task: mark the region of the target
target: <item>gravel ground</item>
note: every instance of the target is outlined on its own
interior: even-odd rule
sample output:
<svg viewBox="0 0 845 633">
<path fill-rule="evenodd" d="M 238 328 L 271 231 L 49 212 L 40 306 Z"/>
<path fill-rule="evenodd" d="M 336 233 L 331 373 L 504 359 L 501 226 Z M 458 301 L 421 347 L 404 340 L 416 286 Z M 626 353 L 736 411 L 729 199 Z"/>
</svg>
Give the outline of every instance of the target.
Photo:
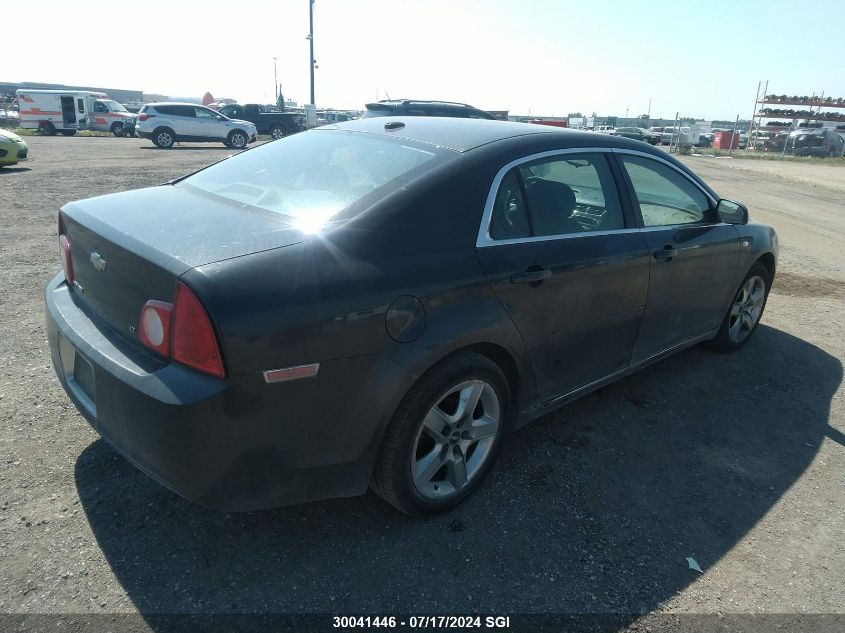
<svg viewBox="0 0 845 633">
<path fill-rule="evenodd" d="M 600 613 L 653 614 L 794 614 L 845 613 L 845 423 L 842 381 L 845 335 L 845 169 L 822 165 L 771 165 L 733 159 L 685 158 L 720 194 L 745 201 L 755 218 L 778 228 L 782 250 L 781 268 L 762 325 L 749 345 L 732 356 L 695 348 L 622 380 L 532 424 L 510 437 L 491 476 L 472 498 L 448 515 L 419 520 L 401 516 L 373 495 L 239 515 L 219 514 L 188 503 L 147 478 L 104 444 L 71 405 L 52 373 L 43 324 L 42 287 L 59 267 L 55 212 L 66 201 L 163 182 L 232 153 L 216 145 L 188 145 L 166 152 L 137 139 L 29 137 L 31 161 L 0 172 L 0 234 L 3 293 L 0 308 L 0 613 L 141 613 L 139 630 L 161 630 L 156 613 L 330 612 L 337 613 Z M 687 557 L 695 558 L 703 573 L 688 568 Z"/>
</svg>

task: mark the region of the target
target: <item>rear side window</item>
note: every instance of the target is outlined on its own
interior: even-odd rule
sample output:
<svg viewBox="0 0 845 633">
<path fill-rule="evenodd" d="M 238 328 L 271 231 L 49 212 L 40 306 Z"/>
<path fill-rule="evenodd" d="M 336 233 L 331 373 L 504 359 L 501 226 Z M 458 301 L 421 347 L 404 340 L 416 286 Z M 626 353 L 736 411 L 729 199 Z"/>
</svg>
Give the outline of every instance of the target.
<svg viewBox="0 0 845 633">
<path fill-rule="evenodd" d="M 657 161 L 636 156 L 622 155 L 622 161 L 631 181 L 642 215 L 644 226 L 666 226 L 680 224 L 698 223 L 706 220 L 710 206 L 706 195 L 686 177 L 675 169 Z"/>
<path fill-rule="evenodd" d="M 77 108 L 79 113 L 83 113 L 85 112 L 84 101 L 83 99 L 77 99 Z"/>
<path fill-rule="evenodd" d="M 422 174 L 454 154 L 448 151 L 394 139 L 387 140 L 360 134 L 322 130 L 294 135 L 256 148 L 215 164 L 185 179 L 178 185 L 199 190 L 243 204 L 279 214 L 285 222 L 307 233 L 318 233 L 326 224 L 353 217 L 381 198 L 383 189 L 390 189 L 418 174 Z"/>
<path fill-rule="evenodd" d="M 490 236 L 494 239 L 510 239 L 524 237 L 545 237 L 622 229 L 625 225 L 619 195 L 605 156 L 601 154 L 568 154 L 529 163 L 516 167 L 502 180 L 491 217 Z"/>
<path fill-rule="evenodd" d="M 168 106 L 155 106 L 155 109 L 161 114 L 171 116 L 189 117 L 194 118 L 194 107 L 188 106 L 166 105 Z"/>
</svg>

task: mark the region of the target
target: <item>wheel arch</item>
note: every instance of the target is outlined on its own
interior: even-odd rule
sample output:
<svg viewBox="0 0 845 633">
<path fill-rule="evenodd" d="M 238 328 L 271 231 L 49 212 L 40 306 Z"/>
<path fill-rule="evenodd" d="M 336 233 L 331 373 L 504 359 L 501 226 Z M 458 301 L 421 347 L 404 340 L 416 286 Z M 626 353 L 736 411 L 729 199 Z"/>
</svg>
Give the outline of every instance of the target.
<svg viewBox="0 0 845 633">
<path fill-rule="evenodd" d="M 755 263 L 759 263 L 765 267 L 769 273 L 771 280 L 774 280 L 776 268 L 776 260 L 774 254 L 770 252 L 766 252 L 759 256 L 755 262 Z"/>
</svg>

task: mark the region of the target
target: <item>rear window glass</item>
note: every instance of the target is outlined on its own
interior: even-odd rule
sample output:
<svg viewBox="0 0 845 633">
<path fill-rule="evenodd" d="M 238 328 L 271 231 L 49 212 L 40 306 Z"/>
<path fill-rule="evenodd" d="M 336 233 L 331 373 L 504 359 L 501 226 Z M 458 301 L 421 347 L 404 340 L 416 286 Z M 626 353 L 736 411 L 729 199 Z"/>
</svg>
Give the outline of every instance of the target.
<svg viewBox="0 0 845 633">
<path fill-rule="evenodd" d="M 185 179 L 178 185 L 196 189 L 240 203 L 279 214 L 289 223 L 305 232 L 317 232 L 330 222 L 349 219 L 380 198 L 382 190 L 429 170 L 453 153 L 399 140 L 385 140 L 361 134 L 324 130 L 303 133 L 268 143 L 211 166 Z"/>
<path fill-rule="evenodd" d="M 390 108 L 379 109 L 381 108 L 368 108 L 361 117 L 364 118 L 369 118 L 389 116 L 394 110 Z"/>
</svg>

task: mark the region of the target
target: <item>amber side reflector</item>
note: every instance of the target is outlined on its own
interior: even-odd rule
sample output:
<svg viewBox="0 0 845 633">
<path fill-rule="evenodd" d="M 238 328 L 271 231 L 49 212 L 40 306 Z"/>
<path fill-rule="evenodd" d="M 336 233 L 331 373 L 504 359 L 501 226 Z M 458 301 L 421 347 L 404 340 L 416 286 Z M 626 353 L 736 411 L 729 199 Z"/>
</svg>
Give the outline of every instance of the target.
<svg viewBox="0 0 845 633">
<path fill-rule="evenodd" d="M 311 364 L 272 370 L 263 371 L 265 382 L 270 383 L 276 383 L 305 378 L 315 377 L 318 373 L 319 367 L 319 363 Z"/>
</svg>

